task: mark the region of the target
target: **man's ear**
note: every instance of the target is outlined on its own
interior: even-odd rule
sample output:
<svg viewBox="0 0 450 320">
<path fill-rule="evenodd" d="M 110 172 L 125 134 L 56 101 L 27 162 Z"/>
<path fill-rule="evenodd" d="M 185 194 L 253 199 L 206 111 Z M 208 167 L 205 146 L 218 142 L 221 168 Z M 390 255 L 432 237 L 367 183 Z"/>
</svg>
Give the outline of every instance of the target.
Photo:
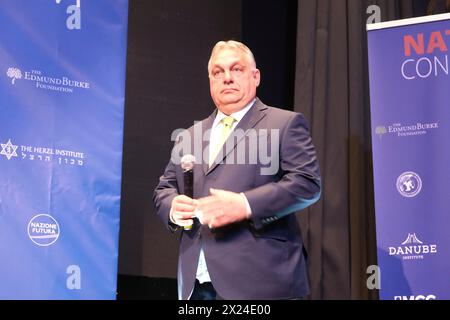
<svg viewBox="0 0 450 320">
<path fill-rule="evenodd" d="M 255 80 L 256 87 L 258 87 L 260 83 L 261 76 L 260 71 L 259 69 L 255 69 L 253 72 L 253 76 Z"/>
</svg>

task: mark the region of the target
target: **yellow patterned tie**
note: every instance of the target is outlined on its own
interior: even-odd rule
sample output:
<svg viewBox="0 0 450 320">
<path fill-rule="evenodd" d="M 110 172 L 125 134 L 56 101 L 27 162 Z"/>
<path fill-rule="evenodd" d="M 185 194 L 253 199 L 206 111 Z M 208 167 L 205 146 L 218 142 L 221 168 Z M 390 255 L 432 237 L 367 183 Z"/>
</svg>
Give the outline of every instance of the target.
<svg viewBox="0 0 450 320">
<path fill-rule="evenodd" d="M 211 154 L 212 155 L 209 160 L 209 166 L 213 166 L 212 165 L 223 145 L 232 131 L 231 129 L 236 119 L 230 116 L 227 116 L 220 121 L 223 125 L 222 131 L 220 136 L 216 144 L 213 146 L 214 150 Z"/>
</svg>

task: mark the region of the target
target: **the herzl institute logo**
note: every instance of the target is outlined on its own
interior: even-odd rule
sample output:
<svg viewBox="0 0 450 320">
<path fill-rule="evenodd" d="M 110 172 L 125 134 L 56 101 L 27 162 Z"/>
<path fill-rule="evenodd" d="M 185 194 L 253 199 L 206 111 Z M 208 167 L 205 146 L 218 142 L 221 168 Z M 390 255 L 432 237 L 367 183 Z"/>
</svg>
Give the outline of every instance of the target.
<svg viewBox="0 0 450 320">
<path fill-rule="evenodd" d="M 7 76 L 10 78 L 12 78 L 11 82 L 14 86 L 16 78 L 17 79 L 22 79 L 22 71 L 20 69 L 13 67 L 9 67 L 7 71 Z"/>
<path fill-rule="evenodd" d="M 414 197 L 421 191 L 422 185 L 422 181 L 419 175 L 413 172 L 404 172 L 397 178 L 396 185 L 398 191 L 402 196 L 407 197 L 409 198 Z"/>
<path fill-rule="evenodd" d="M 39 163 L 43 164 L 48 163 L 56 163 L 59 165 L 83 167 L 86 161 L 86 156 L 84 152 L 62 148 L 54 148 L 46 146 L 27 145 L 23 144 L 15 145 L 12 143 L 10 138 L 7 143 L 0 143 L 1 148 L 0 151 L 0 160 L 5 158 L 1 157 L 5 156 L 7 160 L 28 161 L 38 164 Z"/>
<path fill-rule="evenodd" d="M 41 246 L 48 246 L 56 242 L 60 234 L 60 230 L 58 222 L 51 216 L 47 214 L 38 214 L 31 219 L 28 225 L 28 236 L 36 245 Z"/>
<path fill-rule="evenodd" d="M 400 246 L 391 246 L 388 248 L 389 252 L 389 255 L 394 256 L 400 256 L 403 260 L 424 259 L 425 255 L 437 253 L 437 244 L 426 244 L 417 237 L 416 233 L 408 233 L 406 239 L 402 242 Z"/>
<path fill-rule="evenodd" d="M 12 157 L 16 157 L 18 156 L 16 151 L 18 147 L 17 145 L 13 145 L 11 142 L 11 140 L 10 138 L 6 144 L 1 143 L 1 148 L 0 155 L 4 155 L 9 161 Z"/>
</svg>

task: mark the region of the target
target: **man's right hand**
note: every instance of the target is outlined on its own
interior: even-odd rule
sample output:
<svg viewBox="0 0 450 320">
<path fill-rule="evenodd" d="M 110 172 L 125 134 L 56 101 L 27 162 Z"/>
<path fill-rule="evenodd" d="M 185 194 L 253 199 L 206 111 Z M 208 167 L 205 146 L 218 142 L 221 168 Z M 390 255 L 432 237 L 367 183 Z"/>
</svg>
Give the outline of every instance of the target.
<svg viewBox="0 0 450 320">
<path fill-rule="evenodd" d="M 190 226 L 193 224 L 193 220 L 194 214 L 196 210 L 198 201 L 184 195 L 179 195 L 172 199 L 170 214 L 170 220 L 175 224 L 184 227 Z"/>
</svg>

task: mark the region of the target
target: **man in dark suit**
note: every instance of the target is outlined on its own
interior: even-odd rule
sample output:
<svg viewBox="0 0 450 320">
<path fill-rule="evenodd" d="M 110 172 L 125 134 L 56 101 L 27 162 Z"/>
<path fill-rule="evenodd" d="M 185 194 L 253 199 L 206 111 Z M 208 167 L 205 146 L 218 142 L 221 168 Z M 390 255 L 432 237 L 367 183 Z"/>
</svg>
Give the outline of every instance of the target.
<svg viewBox="0 0 450 320">
<path fill-rule="evenodd" d="M 235 41 L 221 41 L 214 46 L 208 65 L 211 96 L 217 108 L 212 115 L 183 132 L 177 140 L 172 157 L 154 193 L 154 201 L 157 213 L 170 230 L 182 229 L 178 270 L 179 299 L 297 299 L 309 294 L 306 255 L 295 213 L 318 201 L 321 191 L 319 166 L 306 121 L 301 114 L 267 106 L 256 97 L 256 89 L 260 82 L 260 74 L 251 51 L 242 43 Z M 193 172 L 194 188 L 193 198 L 184 195 L 183 170 L 179 164 L 179 157 L 192 152 L 196 150 Z M 207 140 L 198 141 L 198 133 Z"/>
</svg>

